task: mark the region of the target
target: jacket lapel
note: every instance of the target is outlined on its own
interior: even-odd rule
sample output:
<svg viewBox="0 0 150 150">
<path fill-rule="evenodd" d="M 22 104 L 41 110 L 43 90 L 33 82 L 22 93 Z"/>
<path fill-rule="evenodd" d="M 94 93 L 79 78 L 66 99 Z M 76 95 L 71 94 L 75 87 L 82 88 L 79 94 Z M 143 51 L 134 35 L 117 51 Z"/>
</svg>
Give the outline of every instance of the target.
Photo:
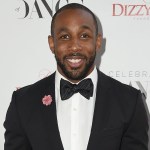
<svg viewBox="0 0 150 150">
<path fill-rule="evenodd" d="M 47 147 L 49 147 L 54 150 L 63 150 L 63 147 L 62 142 L 60 136 L 57 120 L 56 108 L 55 97 L 55 73 L 53 74 L 49 77 L 48 83 L 47 81 L 45 88 L 46 86 L 45 95 L 51 95 L 52 99 L 52 103 L 51 104 L 47 106 L 43 105 L 42 110 L 42 118 L 44 125 L 46 138 L 47 140 Z"/>
<path fill-rule="evenodd" d="M 95 108 L 93 117 L 93 121 L 92 125 L 91 134 L 90 136 L 88 145 L 87 150 L 93 150 L 94 148 L 98 149 L 100 147 L 97 147 L 99 144 L 100 139 L 99 139 L 102 132 L 105 128 L 108 121 L 109 115 L 110 115 L 110 111 L 109 106 L 110 106 L 109 101 L 109 94 L 110 84 L 107 77 L 102 73 L 103 72 L 98 71 L 98 75 L 97 92 L 96 97 Z"/>
</svg>

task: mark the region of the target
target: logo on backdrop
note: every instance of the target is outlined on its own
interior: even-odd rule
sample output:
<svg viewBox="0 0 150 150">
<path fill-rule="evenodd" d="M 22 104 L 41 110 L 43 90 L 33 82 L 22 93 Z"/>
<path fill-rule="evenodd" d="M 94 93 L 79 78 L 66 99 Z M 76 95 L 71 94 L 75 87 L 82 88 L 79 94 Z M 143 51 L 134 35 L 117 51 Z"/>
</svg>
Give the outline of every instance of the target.
<svg viewBox="0 0 150 150">
<path fill-rule="evenodd" d="M 144 2 L 148 4 L 149 2 L 150 4 L 150 0 L 143 0 Z"/>
<path fill-rule="evenodd" d="M 46 0 L 33 0 L 35 1 L 31 3 L 31 1 L 25 0 L 19 0 L 19 7 L 18 7 L 14 10 L 18 13 L 19 17 L 17 18 L 22 19 L 29 18 L 27 19 L 42 18 L 52 17 L 55 12 L 61 7 L 62 1 L 62 0 L 58 0 L 54 5 L 54 1 L 57 1 L 55 0 L 50 0 L 52 1 Z M 63 4 L 64 3 L 67 4 L 71 1 L 67 0 L 63 0 Z M 83 0 L 79 0 L 81 1 L 82 4 L 83 2 Z"/>
<path fill-rule="evenodd" d="M 115 70 L 111 71 L 108 72 L 108 76 L 110 76 L 110 77 L 118 79 L 118 78 L 122 80 L 123 79 L 124 81 L 124 77 L 126 81 L 128 77 L 129 78 L 129 82 L 126 84 L 130 84 L 129 85 L 134 87 L 140 90 L 145 98 L 145 99 L 149 97 L 148 96 L 150 93 L 150 72 L 146 71 L 133 71 L 131 70 L 126 72 L 118 70 L 113 71 Z"/>
<path fill-rule="evenodd" d="M 141 2 L 137 3 L 134 4 L 133 2 L 131 3 L 126 4 L 122 3 L 113 3 L 112 6 L 112 16 L 119 16 L 134 17 L 139 17 L 145 19 L 147 18 L 148 20 L 150 16 L 150 0 L 141 0 Z"/>
</svg>

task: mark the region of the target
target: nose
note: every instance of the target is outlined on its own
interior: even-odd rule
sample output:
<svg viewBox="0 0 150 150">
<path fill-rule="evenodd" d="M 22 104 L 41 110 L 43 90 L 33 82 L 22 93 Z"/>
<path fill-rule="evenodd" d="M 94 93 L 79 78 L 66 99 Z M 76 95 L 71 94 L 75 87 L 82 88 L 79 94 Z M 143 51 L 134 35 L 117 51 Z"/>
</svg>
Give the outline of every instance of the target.
<svg viewBox="0 0 150 150">
<path fill-rule="evenodd" d="M 77 52 L 81 50 L 81 47 L 80 40 L 76 38 L 73 38 L 70 43 L 70 45 L 69 49 L 74 52 Z"/>
</svg>

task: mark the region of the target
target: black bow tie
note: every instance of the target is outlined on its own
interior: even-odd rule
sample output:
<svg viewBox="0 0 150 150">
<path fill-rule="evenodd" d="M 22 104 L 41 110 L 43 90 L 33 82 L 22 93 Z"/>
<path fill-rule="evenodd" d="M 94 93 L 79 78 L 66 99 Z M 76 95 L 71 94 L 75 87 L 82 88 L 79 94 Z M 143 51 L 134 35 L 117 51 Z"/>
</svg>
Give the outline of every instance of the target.
<svg viewBox="0 0 150 150">
<path fill-rule="evenodd" d="M 83 80 L 78 84 L 73 84 L 68 81 L 67 81 L 63 79 L 61 79 L 60 84 L 60 95 L 62 100 L 64 100 L 68 99 L 74 94 L 79 92 L 81 95 L 88 99 L 90 99 L 91 96 L 93 96 L 93 84 L 92 80 L 88 78 L 89 79 L 85 79 Z"/>
</svg>

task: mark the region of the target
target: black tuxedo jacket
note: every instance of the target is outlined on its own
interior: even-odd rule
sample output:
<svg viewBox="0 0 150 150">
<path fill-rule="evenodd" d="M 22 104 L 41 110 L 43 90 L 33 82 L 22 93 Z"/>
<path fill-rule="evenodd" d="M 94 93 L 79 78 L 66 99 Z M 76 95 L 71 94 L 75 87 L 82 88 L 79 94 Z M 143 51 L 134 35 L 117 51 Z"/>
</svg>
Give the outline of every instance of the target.
<svg viewBox="0 0 150 150">
<path fill-rule="evenodd" d="M 98 80 L 96 100 L 92 126 L 91 133 L 88 145 L 87 150 L 148 150 L 148 124 L 147 115 L 142 100 L 141 95 L 139 91 L 129 86 L 123 84 L 103 74 L 102 72 L 98 71 Z M 34 84 L 20 89 L 14 92 L 12 98 L 6 117 L 4 124 L 5 129 L 6 127 L 4 149 L 7 150 L 64 150 L 61 140 L 58 127 L 57 121 L 55 99 L 55 73 L 50 76 L 41 80 Z M 47 106 L 43 105 L 42 98 L 46 95 L 51 95 L 53 100 L 51 105 Z"/>
</svg>

